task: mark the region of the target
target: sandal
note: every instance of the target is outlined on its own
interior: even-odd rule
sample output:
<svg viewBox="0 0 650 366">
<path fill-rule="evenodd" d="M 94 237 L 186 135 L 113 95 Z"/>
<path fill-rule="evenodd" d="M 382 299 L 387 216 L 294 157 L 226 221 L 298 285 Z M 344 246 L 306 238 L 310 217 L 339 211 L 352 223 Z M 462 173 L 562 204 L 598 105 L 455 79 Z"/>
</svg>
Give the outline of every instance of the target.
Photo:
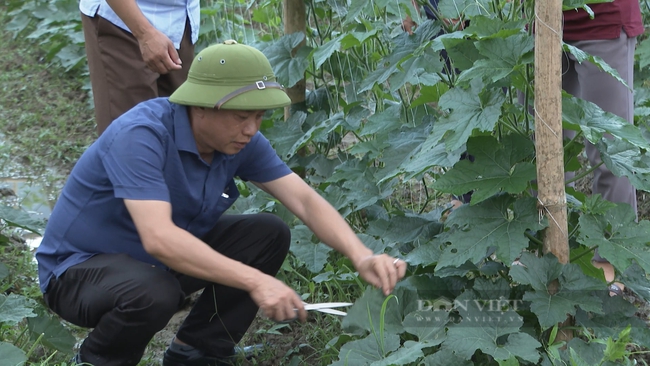
<svg viewBox="0 0 650 366">
<path fill-rule="evenodd" d="M 610 296 L 623 296 L 623 291 L 617 284 L 611 283 L 613 284 L 609 285 L 609 292 Z"/>
</svg>

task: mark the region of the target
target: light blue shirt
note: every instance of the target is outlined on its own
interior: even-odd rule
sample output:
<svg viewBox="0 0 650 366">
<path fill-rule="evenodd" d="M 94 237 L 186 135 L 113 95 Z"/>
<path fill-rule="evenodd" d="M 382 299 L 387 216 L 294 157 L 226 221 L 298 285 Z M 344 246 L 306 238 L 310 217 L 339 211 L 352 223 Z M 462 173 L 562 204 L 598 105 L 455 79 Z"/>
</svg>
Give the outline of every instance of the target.
<svg viewBox="0 0 650 366">
<path fill-rule="evenodd" d="M 193 45 L 198 40 L 200 16 L 200 5 L 199 0 L 136 0 L 137 4 L 144 15 L 154 27 L 166 35 L 173 43 L 177 50 L 180 48 L 180 44 L 183 36 L 186 19 L 189 18 L 191 33 L 191 38 Z M 110 7 L 105 0 L 81 0 L 79 7 L 81 12 L 85 15 L 92 17 L 98 15 L 125 30 L 131 32 L 126 25 Z"/>
</svg>

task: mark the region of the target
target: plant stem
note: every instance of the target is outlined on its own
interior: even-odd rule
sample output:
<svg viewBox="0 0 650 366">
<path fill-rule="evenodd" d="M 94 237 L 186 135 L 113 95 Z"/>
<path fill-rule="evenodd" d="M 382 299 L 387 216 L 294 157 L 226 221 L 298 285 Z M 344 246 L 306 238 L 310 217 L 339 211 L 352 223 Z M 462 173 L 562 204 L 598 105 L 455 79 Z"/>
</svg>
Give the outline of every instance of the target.
<svg viewBox="0 0 650 366">
<path fill-rule="evenodd" d="M 565 182 L 566 185 L 570 184 L 588 175 L 598 168 L 603 164 L 602 160 L 600 163 L 584 172 Z"/>
<path fill-rule="evenodd" d="M 598 246 L 599 245 L 597 245 L 590 247 L 588 250 L 576 256 L 577 257 L 570 258 L 569 262 L 572 263 L 579 259 L 580 258 L 594 251 Z"/>
</svg>

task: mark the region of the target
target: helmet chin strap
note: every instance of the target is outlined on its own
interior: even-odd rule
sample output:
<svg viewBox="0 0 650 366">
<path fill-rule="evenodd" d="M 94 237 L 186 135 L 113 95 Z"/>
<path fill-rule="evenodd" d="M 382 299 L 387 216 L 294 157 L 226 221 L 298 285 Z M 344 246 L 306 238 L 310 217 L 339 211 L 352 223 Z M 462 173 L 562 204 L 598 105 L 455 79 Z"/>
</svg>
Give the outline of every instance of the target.
<svg viewBox="0 0 650 366">
<path fill-rule="evenodd" d="M 269 88 L 281 89 L 282 90 L 284 89 L 282 85 L 276 82 L 257 81 L 253 84 L 248 85 L 238 89 L 228 94 L 222 98 L 216 103 L 214 108 L 220 109 L 222 105 L 237 96 L 249 91 L 256 90 L 263 90 Z"/>
</svg>

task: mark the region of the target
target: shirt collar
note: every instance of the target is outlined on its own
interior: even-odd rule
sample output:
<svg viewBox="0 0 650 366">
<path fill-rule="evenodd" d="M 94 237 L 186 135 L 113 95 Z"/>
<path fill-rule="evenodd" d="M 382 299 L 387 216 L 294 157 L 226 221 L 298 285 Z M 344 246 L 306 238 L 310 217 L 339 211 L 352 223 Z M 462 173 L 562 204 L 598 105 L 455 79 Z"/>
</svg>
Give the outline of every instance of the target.
<svg viewBox="0 0 650 366">
<path fill-rule="evenodd" d="M 174 137 L 175 143 L 178 149 L 179 150 L 192 153 L 199 155 L 195 139 L 191 127 L 189 119 L 188 110 L 186 106 L 173 103 L 170 102 L 172 106 Z"/>
</svg>

